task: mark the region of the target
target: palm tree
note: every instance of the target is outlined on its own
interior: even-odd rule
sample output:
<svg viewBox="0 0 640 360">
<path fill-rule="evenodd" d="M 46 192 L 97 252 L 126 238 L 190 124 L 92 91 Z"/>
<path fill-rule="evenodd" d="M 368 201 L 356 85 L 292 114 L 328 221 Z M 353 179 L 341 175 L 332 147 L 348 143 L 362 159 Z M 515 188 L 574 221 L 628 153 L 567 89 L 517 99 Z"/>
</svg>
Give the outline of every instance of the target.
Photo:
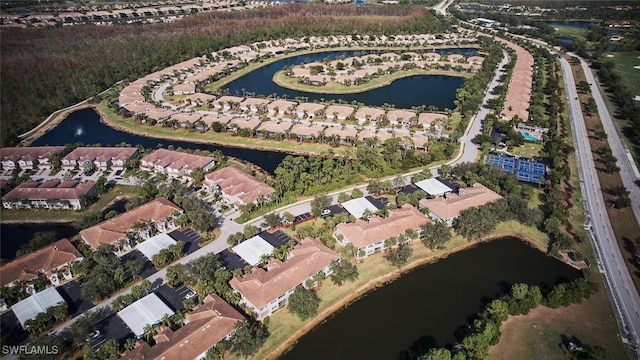
<svg viewBox="0 0 640 360">
<path fill-rule="evenodd" d="M 133 338 L 129 338 L 125 341 L 124 348 L 128 351 L 130 351 L 134 349 L 136 345 L 136 340 Z"/>
<path fill-rule="evenodd" d="M 286 261 L 289 251 L 289 246 L 286 244 L 281 246 L 274 249 L 273 252 L 273 256 L 282 261 Z"/>
<path fill-rule="evenodd" d="M 185 315 L 183 311 L 184 310 L 178 310 L 172 317 L 172 319 L 173 323 L 179 326 L 182 326 L 184 323 L 185 319 Z"/>
<path fill-rule="evenodd" d="M 174 321 L 171 315 L 167 314 L 166 314 L 162 317 L 161 322 L 161 323 L 163 326 L 170 327 L 174 324 Z"/>
<path fill-rule="evenodd" d="M 143 331 L 143 337 L 144 337 L 146 341 L 150 341 L 156 334 L 158 328 L 157 324 L 148 324 L 144 326 Z"/>
</svg>

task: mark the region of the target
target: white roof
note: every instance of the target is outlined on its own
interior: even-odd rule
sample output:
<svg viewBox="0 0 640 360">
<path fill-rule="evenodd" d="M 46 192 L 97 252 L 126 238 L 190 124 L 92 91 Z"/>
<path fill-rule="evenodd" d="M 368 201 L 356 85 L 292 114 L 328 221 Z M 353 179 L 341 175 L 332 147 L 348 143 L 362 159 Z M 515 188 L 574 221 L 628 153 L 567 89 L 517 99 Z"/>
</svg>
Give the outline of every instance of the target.
<svg viewBox="0 0 640 360">
<path fill-rule="evenodd" d="M 12 306 L 12 309 L 20 323 L 24 328 L 25 322 L 36 317 L 39 313 L 46 312 L 47 309 L 60 303 L 64 303 L 65 301 L 55 287 L 50 287 L 19 302 Z"/>
<path fill-rule="evenodd" d="M 153 256 L 159 253 L 163 249 L 167 249 L 170 245 L 174 245 L 177 242 L 166 233 L 162 233 L 136 245 L 136 248 L 146 257 L 151 260 Z"/>
<path fill-rule="evenodd" d="M 272 254 L 275 248 L 260 236 L 257 235 L 249 239 L 232 248 L 232 250 L 249 264 L 254 266 L 260 262 L 263 255 L 268 255 Z"/>
<path fill-rule="evenodd" d="M 170 316 L 175 313 L 154 293 L 152 293 L 140 299 L 118 312 L 118 315 L 132 331 L 137 337 L 141 337 L 144 333 L 144 327 L 147 325 L 152 325 L 161 322 L 162 318 L 167 314 Z"/>
<path fill-rule="evenodd" d="M 353 199 L 342 203 L 342 205 L 350 214 L 358 219 L 362 218 L 366 209 L 370 210 L 371 213 L 374 213 L 378 211 L 378 208 L 376 207 L 364 197 L 361 198 Z"/>
<path fill-rule="evenodd" d="M 442 195 L 447 192 L 452 192 L 453 190 L 441 182 L 434 178 L 426 179 L 415 183 L 416 187 L 417 186 L 428 194 L 433 196 L 437 196 Z"/>
</svg>

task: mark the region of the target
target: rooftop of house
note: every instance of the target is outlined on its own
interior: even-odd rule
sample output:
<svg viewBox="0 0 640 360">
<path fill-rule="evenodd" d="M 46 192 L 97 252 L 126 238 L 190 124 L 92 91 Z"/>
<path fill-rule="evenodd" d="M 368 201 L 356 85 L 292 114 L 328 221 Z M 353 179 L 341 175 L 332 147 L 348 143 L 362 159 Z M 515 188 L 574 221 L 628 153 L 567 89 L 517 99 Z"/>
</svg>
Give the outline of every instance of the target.
<svg viewBox="0 0 640 360">
<path fill-rule="evenodd" d="M 28 281 L 38 276 L 40 271 L 44 273 L 68 263 L 83 258 L 82 254 L 66 239 L 61 239 L 41 249 L 19 257 L 5 264 L 0 267 L 1 281 L 1 285 L 4 286 L 17 280 L 22 281 Z"/>
<path fill-rule="evenodd" d="M 91 180 L 81 182 L 71 179 L 62 181 L 56 178 L 42 182 L 38 182 L 30 179 L 20 184 L 9 192 L 2 196 L 3 200 L 17 199 L 38 200 L 78 200 L 81 196 L 90 193 L 95 186 L 95 181 Z"/>
<path fill-rule="evenodd" d="M 292 126 L 292 122 L 282 121 L 263 121 L 259 127 L 258 130 L 264 130 L 268 132 L 277 133 L 283 133 L 287 131 Z"/>
<path fill-rule="evenodd" d="M 449 193 L 444 197 L 440 197 L 433 199 L 420 199 L 420 205 L 426 207 L 441 220 L 446 221 L 457 217 L 463 211 L 472 207 L 475 207 L 499 200 L 503 197 L 479 183 L 476 183 L 471 187 L 459 189 L 459 194 Z"/>
<path fill-rule="evenodd" d="M 136 154 L 138 150 L 134 147 L 77 147 L 62 159 L 63 161 L 68 160 L 80 162 L 81 161 L 97 161 L 104 162 L 110 160 L 127 160 Z"/>
<path fill-rule="evenodd" d="M 44 146 L 42 147 L 10 147 L 0 148 L 0 159 L 3 161 L 10 161 L 17 162 L 21 160 L 27 161 L 31 161 L 35 160 L 39 158 L 48 158 L 54 154 L 62 152 L 64 150 L 64 146 Z"/>
<path fill-rule="evenodd" d="M 354 223 L 344 223 L 338 224 L 336 228 L 344 237 L 346 241 L 350 242 L 357 248 L 362 248 L 404 233 L 409 229 L 417 229 L 421 226 L 431 222 L 429 218 L 410 204 L 406 204 L 398 209 L 389 211 L 388 217 L 382 218 L 375 215 L 371 216 L 368 222 L 364 220 L 358 220 Z"/>
<path fill-rule="evenodd" d="M 258 308 L 262 308 L 273 300 L 305 281 L 341 257 L 338 254 L 324 245 L 318 240 L 311 238 L 305 238 L 299 245 L 291 249 L 289 256 L 284 262 L 273 258 L 267 265 L 267 270 L 260 268 L 254 268 L 251 273 L 239 277 L 235 277 L 230 281 L 230 285 L 252 304 Z"/>
<path fill-rule="evenodd" d="M 229 166 L 210 173 L 205 176 L 205 183 L 216 183 L 223 192 L 231 196 L 237 196 L 245 203 L 252 203 L 256 201 L 260 195 L 266 196 L 276 191 L 272 187 L 247 173 L 233 166 Z"/>
<path fill-rule="evenodd" d="M 202 304 L 195 307 L 185 315 L 186 324 L 174 331 L 164 326 L 154 338 L 157 344 L 150 346 L 145 341 L 138 341 L 134 349 L 123 354 L 121 358 L 127 360 L 166 359 L 194 359 L 223 339 L 235 328 L 237 322 L 246 320 L 240 313 L 218 296 L 213 293 L 205 297 Z"/>
<path fill-rule="evenodd" d="M 183 168 L 193 169 L 198 168 L 204 168 L 216 160 L 212 157 L 199 155 L 164 149 L 159 149 L 141 159 L 143 164 L 149 164 L 160 165 L 164 167 L 178 168 L 182 169 Z"/>
<path fill-rule="evenodd" d="M 126 231 L 132 228 L 134 224 L 140 222 L 145 223 L 150 220 L 158 222 L 171 215 L 176 212 L 181 212 L 182 209 L 168 200 L 163 198 L 159 198 L 151 201 L 138 207 L 89 228 L 80 231 L 81 237 L 95 249 L 102 245 L 109 244 L 113 245 L 115 241 L 124 237 Z"/>
</svg>

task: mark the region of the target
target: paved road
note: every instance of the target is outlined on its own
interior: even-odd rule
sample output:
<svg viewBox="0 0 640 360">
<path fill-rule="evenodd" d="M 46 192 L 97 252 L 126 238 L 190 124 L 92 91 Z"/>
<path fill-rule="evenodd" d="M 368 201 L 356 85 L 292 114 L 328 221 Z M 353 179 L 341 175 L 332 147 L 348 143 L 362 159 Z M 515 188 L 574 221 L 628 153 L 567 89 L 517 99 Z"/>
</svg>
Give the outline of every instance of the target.
<svg viewBox="0 0 640 360">
<path fill-rule="evenodd" d="M 635 348 L 640 342 L 638 336 L 640 329 L 640 299 L 631 278 L 616 240 L 607 214 L 603 197 L 588 139 L 587 131 L 582 114 L 581 105 L 579 101 L 574 79 L 568 61 L 563 58 L 561 62 L 569 105 L 569 109 L 581 182 L 581 188 L 585 201 L 585 207 L 592 223 L 592 234 L 600 268 L 610 286 L 613 303 L 618 313 L 622 315 L 623 342 L 629 343 Z"/>
<path fill-rule="evenodd" d="M 627 153 L 629 152 L 626 146 L 622 140 L 613 121 L 611 114 L 604 99 L 603 91 L 594 77 L 593 73 L 589 66 L 584 60 L 580 58 L 581 66 L 586 76 L 587 80 L 591 85 L 591 92 L 598 108 L 598 113 L 602 122 L 604 130 L 607 133 L 609 145 L 612 150 L 613 155 L 618 159 L 617 163 L 620 168 L 620 175 L 625 186 L 630 193 L 632 207 L 638 223 L 640 223 L 640 188 L 635 181 L 640 180 L 636 177 L 634 169 L 635 164 L 629 160 Z"/>
</svg>

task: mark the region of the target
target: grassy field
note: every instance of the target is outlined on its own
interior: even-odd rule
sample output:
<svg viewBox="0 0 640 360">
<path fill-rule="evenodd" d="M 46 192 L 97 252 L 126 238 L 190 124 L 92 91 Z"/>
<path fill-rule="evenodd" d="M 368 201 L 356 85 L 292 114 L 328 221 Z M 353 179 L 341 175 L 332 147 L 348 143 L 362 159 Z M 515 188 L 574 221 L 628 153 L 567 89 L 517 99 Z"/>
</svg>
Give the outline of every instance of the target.
<svg viewBox="0 0 640 360">
<path fill-rule="evenodd" d="M 581 304 L 575 304 L 564 308 L 552 309 L 545 307 L 539 307 L 531 311 L 528 315 L 510 316 L 503 324 L 501 328 L 501 339 L 498 345 L 492 347 L 489 359 L 494 360 L 544 359 L 549 360 L 565 360 L 570 358 L 568 353 L 561 346 L 563 339 L 575 337 L 584 344 L 600 346 L 604 348 L 610 359 L 628 359 L 619 337 L 617 323 L 599 275 L 592 276 L 592 281 L 598 281 L 600 290 L 589 299 Z"/>
<path fill-rule="evenodd" d="M 523 157 L 528 158 L 535 158 L 539 156 L 539 154 L 543 147 L 542 144 L 525 142 L 524 144 L 518 147 L 512 148 L 509 149 L 509 152 L 514 155 Z"/>
<path fill-rule="evenodd" d="M 615 63 L 614 71 L 620 75 L 622 83 L 635 95 L 640 95 L 640 69 L 635 69 L 634 66 L 640 66 L 640 51 L 632 51 L 630 52 L 624 52 L 606 53 L 601 59 L 601 61 L 611 61 Z M 607 55 L 613 55 L 613 57 L 607 57 Z"/>
<path fill-rule="evenodd" d="M 85 212 L 94 211 L 101 211 L 112 201 L 117 197 L 122 196 L 126 197 L 135 196 L 138 188 L 134 186 L 116 185 L 105 194 L 99 197 L 97 201 L 85 210 L 80 211 L 58 210 L 36 209 L 24 209 L 16 210 L 0 209 L 0 218 L 3 221 L 28 222 L 36 220 L 46 222 L 69 222 L 75 220 Z"/>
<path fill-rule="evenodd" d="M 586 35 L 587 31 L 587 29 L 577 27 L 560 25 L 554 25 L 553 27 L 556 29 L 555 34 L 556 36 L 563 37 L 572 37 L 584 39 Z"/>
</svg>

